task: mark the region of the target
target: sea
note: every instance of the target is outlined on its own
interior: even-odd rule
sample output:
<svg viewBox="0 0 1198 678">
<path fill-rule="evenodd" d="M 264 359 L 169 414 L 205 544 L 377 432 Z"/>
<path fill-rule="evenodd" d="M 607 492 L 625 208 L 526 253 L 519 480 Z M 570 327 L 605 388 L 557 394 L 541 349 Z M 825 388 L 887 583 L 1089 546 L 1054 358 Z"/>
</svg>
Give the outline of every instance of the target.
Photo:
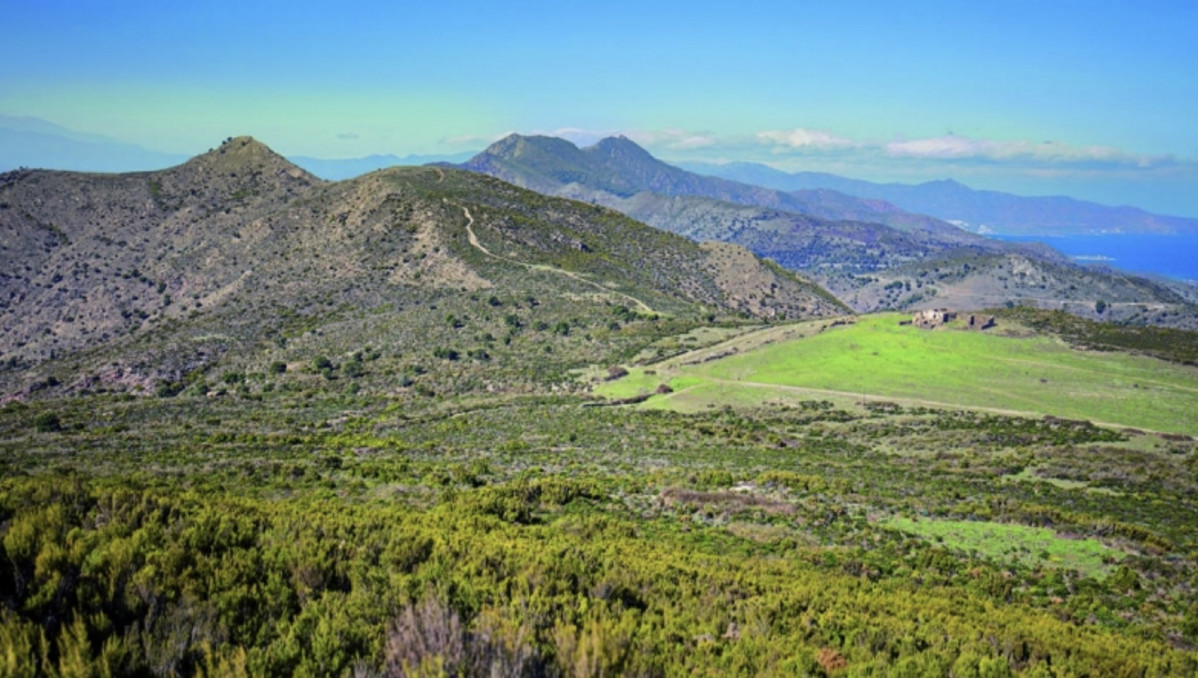
<svg viewBox="0 0 1198 678">
<path fill-rule="evenodd" d="M 999 235 L 995 234 L 989 237 L 1012 242 L 1041 242 L 1054 248 L 1081 264 L 1102 264 L 1127 271 L 1144 274 L 1154 274 L 1198 284 L 1198 234 L 1174 235 L 1144 234 L 1115 234 L 1052 236 Z"/>
</svg>

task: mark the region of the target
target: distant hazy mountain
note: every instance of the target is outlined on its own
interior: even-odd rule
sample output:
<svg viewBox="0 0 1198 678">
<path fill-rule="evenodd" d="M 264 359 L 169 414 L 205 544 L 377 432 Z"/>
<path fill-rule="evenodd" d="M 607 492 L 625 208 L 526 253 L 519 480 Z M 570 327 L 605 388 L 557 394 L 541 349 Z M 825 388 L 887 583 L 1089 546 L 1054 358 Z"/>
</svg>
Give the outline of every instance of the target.
<svg viewBox="0 0 1198 678">
<path fill-rule="evenodd" d="M 907 213 L 879 200 L 866 201 L 827 189 L 796 194 L 691 173 L 660 161 L 625 137 L 608 138 L 583 149 L 565 140 L 553 137 L 512 135 L 495 143 L 462 167 L 550 195 L 561 196 L 614 208 L 642 222 L 701 241 L 716 240 L 740 244 L 787 267 L 821 277 L 860 274 L 900 265 L 959 249 L 982 251 L 1011 251 L 1012 246 L 976 235 L 934 218 Z"/>
<path fill-rule="evenodd" d="M 0 172 L 25 167 L 94 172 L 118 172 L 162 169 L 186 161 L 186 156 L 158 152 L 99 136 L 82 134 L 36 118 L 0 116 Z"/>
<path fill-rule="evenodd" d="M 433 163 L 461 163 L 476 155 L 472 150 L 455 154 L 439 155 L 414 155 L 398 156 L 391 154 L 342 159 L 326 159 L 302 156 L 289 156 L 289 160 L 320 178 L 331 180 L 349 179 L 369 172 L 394 166 L 415 166 Z"/>
<path fill-rule="evenodd" d="M 976 190 L 952 180 L 933 181 L 915 185 L 895 183 L 880 184 L 824 173 L 808 172 L 788 173 L 757 163 L 706 164 L 689 162 L 683 166 L 697 173 L 768 187 L 776 190 L 805 192 L 818 189 L 828 189 L 861 198 L 884 200 L 906 210 L 922 213 L 958 223 L 972 231 L 1049 236 L 1110 232 L 1131 233 L 1198 233 L 1198 219 L 1156 215 L 1135 207 L 1113 207 L 1063 196 L 1029 197 L 987 190 Z"/>
<path fill-rule="evenodd" d="M 463 165 L 465 169 L 483 173 L 547 194 L 579 193 L 580 188 L 622 198 L 645 192 L 671 197 L 703 197 L 734 204 L 775 209 L 822 219 L 863 221 L 882 224 L 903 231 L 925 231 L 953 240 L 975 240 L 956 227 L 941 220 L 907 212 L 879 200 L 863 200 L 829 190 L 789 192 L 697 174 L 661 161 L 624 136 L 604 138 L 591 147 L 581 148 L 564 139 L 542 136 L 523 136 L 513 134 L 495 143 Z"/>
</svg>

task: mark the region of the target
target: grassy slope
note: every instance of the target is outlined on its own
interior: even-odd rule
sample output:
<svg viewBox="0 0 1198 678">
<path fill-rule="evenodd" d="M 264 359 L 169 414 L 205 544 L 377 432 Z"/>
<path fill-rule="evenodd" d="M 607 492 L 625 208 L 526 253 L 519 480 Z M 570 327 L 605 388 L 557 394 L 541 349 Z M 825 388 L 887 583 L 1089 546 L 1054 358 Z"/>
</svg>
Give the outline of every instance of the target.
<svg viewBox="0 0 1198 678">
<path fill-rule="evenodd" d="M 1085 419 L 1155 430 L 1198 433 L 1198 423 L 1191 411 L 1198 396 L 1198 370 L 1145 357 L 1116 353 L 1095 354 L 1072 349 L 1057 340 L 1044 337 L 1024 338 L 960 331 L 925 331 L 897 324 L 902 316 L 887 314 L 861 318 L 856 324 L 783 340 L 707 363 L 684 365 L 685 357 L 653 368 L 655 374 L 633 373 L 629 379 L 599 387 L 599 394 L 621 398 L 667 381 L 677 393 L 650 401 L 650 405 L 692 409 L 710 404 L 750 404 L 785 395 L 788 389 L 797 388 L 809 398 L 823 390 L 876 397 Z"/>
</svg>

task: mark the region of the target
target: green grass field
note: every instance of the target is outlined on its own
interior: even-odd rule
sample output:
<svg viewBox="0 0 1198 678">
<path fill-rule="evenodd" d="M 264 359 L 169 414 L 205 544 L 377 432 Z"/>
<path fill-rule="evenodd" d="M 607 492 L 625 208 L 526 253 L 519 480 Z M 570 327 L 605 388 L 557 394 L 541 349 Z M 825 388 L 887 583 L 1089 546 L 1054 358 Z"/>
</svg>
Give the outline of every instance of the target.
<svg viewBox="0 0 1198 678">
<path fill-rule="evenodd" d="M 1124 554 L 1092 538 L 1074 539 L 1060 537 L 1047 528 L 989 522 L 940 520 L 914 520 L 894 516 L 883 523 L 886 527 L 935 541 L 952 550 L 977 553 L 985 557 L 1000 561 L 1015 561 L 1027 565 L 1044 564 L 1076 570 L 1087 576 L 1101 577 L 1110 571 L 1112 563 L 1122 558 Z"/>
<path fill-rule="evenodd" d="M 1011 337 L 994 331 L 983 333 L 949 329 L 927 331 L 898 324 L 906 316 L 885 314 L 858 318 L 854 324 L 820 330 L 820 322 L 794 326 L 788 331 L 775 327 L 632 372 L 624 379 L 597 387 L 596 392 L 606 397 L 626 397 L 653 390 L 667 382 L 675 393 L 652 398 L 641 407 L 694 411 L 709 407 L 744 406 L 818 398 L 835 400 L 890 399 L 904 404 L 984 409 L 1019 414 L 1056 416 L 1159 431 L 1198 434 L 1198 369 L 1127 353 L 1080 351 L 1050 337 Z M 707 362 L 700 362 L 706 355 L 729 354 Z"/>
</svg>

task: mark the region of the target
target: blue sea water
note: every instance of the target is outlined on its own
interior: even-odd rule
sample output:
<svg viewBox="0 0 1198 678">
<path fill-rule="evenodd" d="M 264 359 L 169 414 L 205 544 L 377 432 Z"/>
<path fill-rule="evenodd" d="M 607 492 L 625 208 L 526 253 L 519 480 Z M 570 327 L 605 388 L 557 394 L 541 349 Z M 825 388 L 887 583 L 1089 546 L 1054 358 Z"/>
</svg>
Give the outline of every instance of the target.
<svg viewBox="0 0 1198 678">
<path fill-rule="evenodd" d="M 1184 235 L 1103 234 L 1098 235 L 1060 236 L 1055 237 L 998 235 L 991 236 L 1009 242 L 1042 242 L 1069 256 L 1081 264 L 1104 264 L 1130 272 L 1158 274 L 1176 279 L 1198 282 L 1198 234 Z"/>
</svg>

